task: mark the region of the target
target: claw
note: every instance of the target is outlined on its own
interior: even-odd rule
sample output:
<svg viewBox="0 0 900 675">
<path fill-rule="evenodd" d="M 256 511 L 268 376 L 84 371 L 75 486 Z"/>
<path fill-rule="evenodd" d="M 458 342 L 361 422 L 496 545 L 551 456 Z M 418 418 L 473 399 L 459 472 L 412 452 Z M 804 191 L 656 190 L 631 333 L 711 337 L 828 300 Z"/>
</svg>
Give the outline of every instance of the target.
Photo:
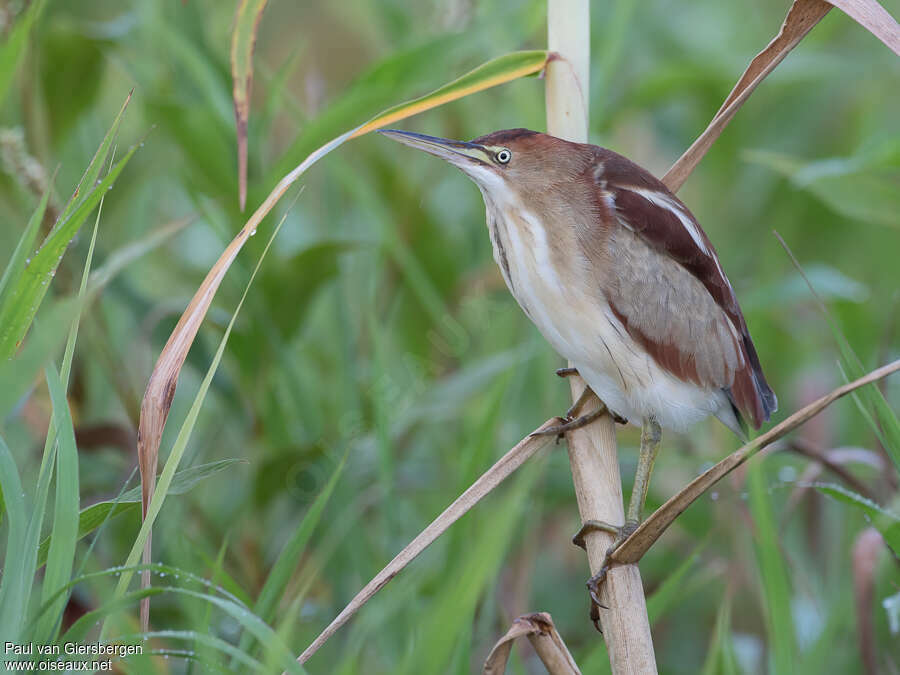
<svg viewBox="0 0 900 675">
<path fill-rule="evenodd" d="M 614 526 L 601 521 L 589 520 L 583 524 L 581 529 L 573 536 L 573 543 L 585 549 L 584 536 L 589 531 L 598 530 L 614 534 L 615 539 L 612 545 L 607 549 L 602 563 L 598 572 L 590 578 L 586 584 L 591 601 L 590 617 L 596 629 L 602 633 L 599 624 L 599 609 L 609 609 L 600 601 L 600 590 L 613 563 L 612 556 L 615 551 L 638 527 L 638 523 L 628 520 L 624 526 Z"/>
</svg>

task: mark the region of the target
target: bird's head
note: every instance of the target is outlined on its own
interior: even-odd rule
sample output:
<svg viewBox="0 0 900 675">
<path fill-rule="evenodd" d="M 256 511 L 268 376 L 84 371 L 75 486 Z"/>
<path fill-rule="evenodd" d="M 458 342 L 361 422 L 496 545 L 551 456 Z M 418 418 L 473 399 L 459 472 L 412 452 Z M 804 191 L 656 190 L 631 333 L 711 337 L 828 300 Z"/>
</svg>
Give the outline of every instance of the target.
<svg viewBox="0 0 900 675">
<path fill-rule="evenodd" d="M 524 129 L 512 129 L 494 132 L 469 142 L 452 140 L 399 130 L 381 130 L 382 134 L 394 140 L 437 156 L 458 167 L 480 187 L 485 197 L 497 202 L 507 201 L 511 196 L 527 199 L 553 186 L 570 181 L 582 172 L 589 159 L 581 149 L 587 147 L 544 134 Z"/>
</svg>

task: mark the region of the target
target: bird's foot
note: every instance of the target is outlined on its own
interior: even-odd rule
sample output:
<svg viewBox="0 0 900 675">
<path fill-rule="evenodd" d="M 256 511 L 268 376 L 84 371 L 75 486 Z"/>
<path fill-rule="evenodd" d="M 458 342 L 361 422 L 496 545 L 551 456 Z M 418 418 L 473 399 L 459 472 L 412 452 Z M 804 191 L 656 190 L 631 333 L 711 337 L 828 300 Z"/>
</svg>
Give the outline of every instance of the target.
<svg viewBox="0 0 900 675">
<path fill-rule="evenodd" d="M 618 424 L 627 424 L 628 420 L 616 413 L 608 409 L 604 402 L 600 400 L 589 386 L 585 386 L 581 394 L 560 420 L 561 424 L 532 435 L 557 435 L 557 442 L 568 432 L 585 426 L 599 417 L 605 412 L 609 413 Z M 591 398 L 596 398 L 599 403 L 598 409 L 593 413 L 577 416 Z M 561 377 L 567 377 L 580 374 L 576 368 L 569 367 L 557 369 L 556 374 Z"/>
<path fill-rule="evenodd" d="M 592 412 L 576 417 L 571 413 L 572 409 L 571 407 L 564 417 L 558 417 L 560 424 L 552 426 L 542 430 L 533 432 L 530 436 L 556 436 L 557 444 L 569 432 L 583 427 L 593 422 L 607 412 L 606 406 L 601 404 L 600 408 Z"/>
<path fill-rule="evenodd" d="M 613 563 L 612 556 L 615 551 L 637 528 L 639 523 L 635 521 L 626 521 L 625 526 L 615 526 L 601 521 L 589 520 L 584 522 L 581 528 L 572 538 L 573 544 L 585 549 L 584 535 L 588 532 L 598 530 L 616 535 L 613 543 L 607 550 L 598 572 L 588 580 L 587 585 L 591 602 L 590 618 L 598 632 L 602 632 L 599 624 L 600 618 L 599 609 L 609 609 L 601 603 L 600 596 L 600 590 Z"/>
</svg>

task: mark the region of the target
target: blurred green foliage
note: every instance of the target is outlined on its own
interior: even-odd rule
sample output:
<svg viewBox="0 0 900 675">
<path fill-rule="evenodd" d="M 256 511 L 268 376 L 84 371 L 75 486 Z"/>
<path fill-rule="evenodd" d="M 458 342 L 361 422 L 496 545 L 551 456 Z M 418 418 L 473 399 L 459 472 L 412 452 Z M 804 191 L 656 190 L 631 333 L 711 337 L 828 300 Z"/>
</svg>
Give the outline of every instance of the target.
<svg viewBox="0 0 900 675">
<path fill-rule="evenodd" d="M 385 563 L 514 442 L 567 405 L 567 387 L 552 374 L 561 363 L 507 293 L 491 258 L 481 198 L 468 180 L 445 165 L 374 136 L 342 146 L 312 170 L 243 307 L 181 463 L 196 472 L 174 478 L 191 490 L 167 499 L 154 532 L 155 586 L 178 589 L 154 594 L 149 645 L 169 659 L 133 658 L 119 664 L 129 673 L 283 667 L 284 645 L 296 655 Z M 247 217 L 238 210 L 236 150 L 229 58 L 234 3 L 188 0 L 71 3 L 18 1 L 0 8 L 4 46 L 0 52 L 0 249 L 4 268 L 48 185 L 53 186 L 38 241 L 46 236 L 131 89 L 136 91 L 119 129 L 117 158 L 151 132 L 107 194 L 99 224 L 94 268 L 173 221 L 192 216 L 194 222 L 157 248 L 147 246 L 82 309 L 75 301 L 90 238 L 82 232 L 69 247 L 17 360 L 0 364 L 0 474 L 13 486 L 16 467 L 27 498 L 8 498 L 0 535 L 25 536 L 25 516 L 35 504 L 43 444 L 54 405 L 41 371 L 49 358 L 58 361 L 72 313 L 83 311 L 67 395 L 78 452 L 80 508 L 102 501 L 103 528 L 77 542 L 73 575 L 88 574 L 73 587 L 59 635 L 88 611 L 76 634 L 89 637 L 109 612 L 114 635 L 135 635 L 137 593 L 111 606 L 116 578 L 102 571 L 123 563 L 138 533 L 137 510 L 115 505 L 135 465 L 134 437 L 141 395 L 157 354 L 206 271 Z M 795 252 L 865 370 L 900 356 L 900 273 L 900 60 L 850 19 L 833 10 L 753 95 L 680 192 L 711 237 L 741 301 L 782 417 L 842 382 L 840 345 L 772 231 L 777 230 Z M 807 486 L 842 479 L 796 452 L 789 440 L 690 508 L 641 563 L 661 672 L 864 672 L 852 553 L 868 523 L 864 512 Z M 587 618 L 586 560 L 569 541 L 578 517 L 564 450 L 550 450 L 469 514 L 384 590 L 308 663 L 311 673 L 471 672 L 519 613 L 548 610 L 584 672 L 604 672 L 606 651 Z M 291 2 L 271 1 L 259 27 L 249 129 L 248 212 L 311 150 L 387 106 L 430 90 L 500 53 L 545 46 L 543 1 Z M 627 155 L 660 175 L 703 129 L 751 57 L 771 39 L 784 17 L 786 2 L 741 3 L 608 0 L 592 7 L 591 140 Z M 855 476 L 885 511 L 898 513 L 897 478 L 867 418 L 846 398 L 794 434 Z M 461 139 L 515 126 L 544 128 L 542 82 L 527 78 L 418 116 L 406 128 Z M 265 222 L 227 275 L 183 372 L 161 448 L 163 463 L 280 211 Z M 739 443 L 712 420 L 684 435 L 666 434 L 647 504 L 654 507 Z M 873 562 L 871 617 L 876 664 L 900 664 L 900 643 L 881 604 L 900 584 L 897 560 L 884 547 Z M 633 476 L 638 435 L 631 427 L 620 432 L 622 476 Z M 510 672 L 541 672 L 530 650 L 515 650 Z M 21 552 L 4 549 L 4 570 L 25 574 Z M 900 377 L 883 383 L 889 408 L 899 407 Z M 28 535 L 35 546 L 57 526 L 52 520 Z M 72 499 L 41 482 L 50 515 L 56 498 Z M 34 610 L 53 594 L 46 589 L 29 595 Z M 212 580 L 200 587 L 185 572 Z M 900 3 L 883 3 L 897 17 Z"/>
</svg>

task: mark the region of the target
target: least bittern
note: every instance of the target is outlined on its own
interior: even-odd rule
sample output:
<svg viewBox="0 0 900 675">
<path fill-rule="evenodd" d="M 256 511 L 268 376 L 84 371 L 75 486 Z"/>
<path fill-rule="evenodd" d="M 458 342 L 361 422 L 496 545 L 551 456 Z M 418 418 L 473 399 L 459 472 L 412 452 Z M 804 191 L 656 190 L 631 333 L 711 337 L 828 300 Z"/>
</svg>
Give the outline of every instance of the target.
<svg viewBox="0 0 900 675">
<path fill-rule="evenodd" d="M 757 429 L 777 409 L 776 397 L 767 383 L 738 302 L 711 243 L 690 211 L 663 183 L 630 160 L 606 148 L 570 142 L 526 129 L 511 129 L 463 142 L 393 130 L 382 131 L 388 137 L 442 158 L 461 169 L 482 191 L 494 257 L 514 298 L 558 353 L 570 361 L 589 387 L 615 416 L 642 423 L 641 445 L 637 471 L 624 526 L 590 522 L 584 526 L 616 533 L 618 543 L 639 525 L 662 428 L 682 430 L 712 414 L 740 436 L 745 437 L 745 418 Z M 582 395 L 553 433 L 565 433 L 597 416 L 574 417 L 586 397 Z M 595 604 L 598 575 L 589 584 Z"/>
</svg>

